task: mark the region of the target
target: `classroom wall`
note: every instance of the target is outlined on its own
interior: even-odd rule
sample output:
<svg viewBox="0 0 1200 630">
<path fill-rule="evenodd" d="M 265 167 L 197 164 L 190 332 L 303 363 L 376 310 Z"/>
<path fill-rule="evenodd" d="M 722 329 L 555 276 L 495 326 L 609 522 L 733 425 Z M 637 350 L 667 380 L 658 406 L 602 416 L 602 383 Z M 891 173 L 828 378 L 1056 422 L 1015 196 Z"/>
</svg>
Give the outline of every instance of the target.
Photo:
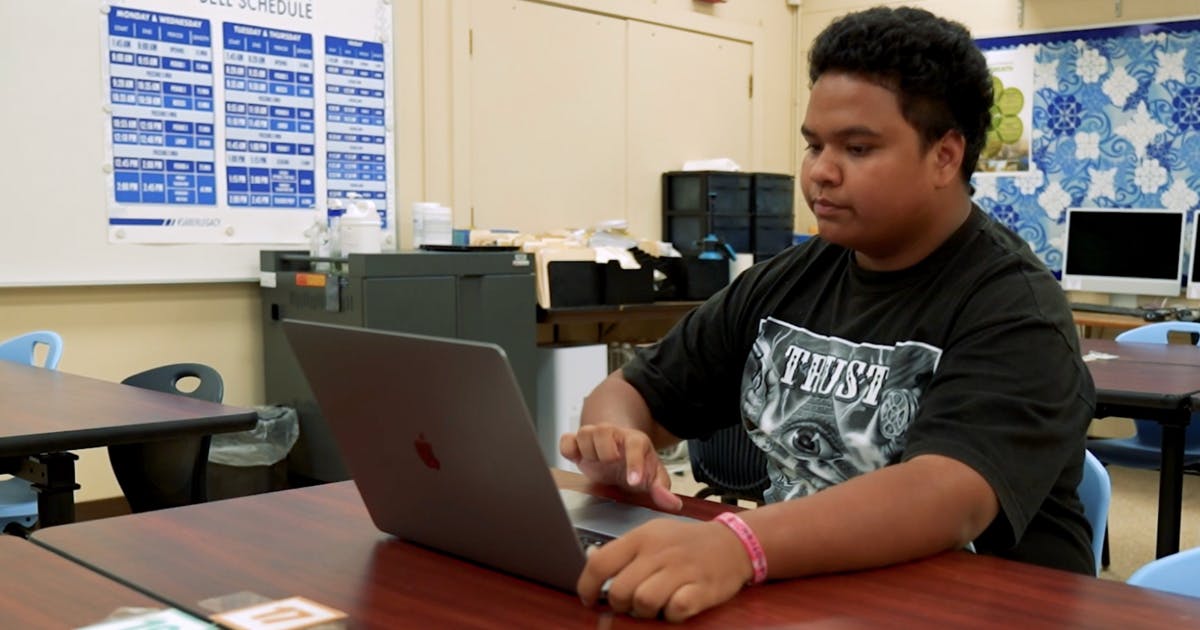
<svg viewBox="0 0 1200 630">
<path fill-rule="evenodd" d="M 54 329 L 66 339 L 60 370 L 114 381 L 151 366 L 180 361 L 200 361 L 218 368 L 225 380 L 227 402 L 239 405 L 264 404 L 259 294 L 256 285 L 245 283 L 30 288 L 0 288 L 0 339 L 35 329 Z M 397 149 L 396 164 L 398 221 L 402 242 L 408 244 L 411 202 L 424 199 L 449 200 L 457 206 L 469 208 L 470 172 L 460 167 L 470 154 L 470 131 L 462 119 L 463 81 L 470 71 L 464 52 L 472 19 L 472 0 L 394 0 L 393 6 Z M 538 4 L 617 17 L 633 16 L 651 23 L 703 30 L 752 32 L 761 57 L 755 89 L 763 140 L 756 153 L 760 161 L 743 167 L 788 172 L 794 165 L 795 11 L 782 0 L 741 1 L 715 5 L 685 0 L 566 0 Z M 121 496 L 103 448 L 79 452 L 77 502 Z M 527 155 L 516 145 L 510 164 L 545 169 L 536 155 Z M 470 212 L 456 212 L 455 221 L 461 228 L 470 224 Z M 0 251 L 0 264 L 20 265 L 22 261 L 5 259 Z M 71 50 L 47 50 L 46 54 L 71 55 Z M 563 224 L 571 222 L 570 209 L 564 209 Z M 0 179 L 6 189 L 21 183 Z M 687 117 L 688 111 L 672 111 L 671 116 Z M 92 40 L 78 45 L 96 46 Z"/>
</svg>

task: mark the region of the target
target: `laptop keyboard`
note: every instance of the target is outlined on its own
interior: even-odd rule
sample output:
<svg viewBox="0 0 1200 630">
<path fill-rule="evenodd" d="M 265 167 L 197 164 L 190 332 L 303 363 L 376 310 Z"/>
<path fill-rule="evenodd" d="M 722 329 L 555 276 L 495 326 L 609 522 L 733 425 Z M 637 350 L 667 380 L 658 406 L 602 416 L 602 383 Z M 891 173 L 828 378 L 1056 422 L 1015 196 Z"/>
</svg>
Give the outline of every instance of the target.
<svg viewBox="0 0 1200 630">
<path fill-rule="evenodd" d="M 576 534 L 581 544 L 585 550 L 592 547 L 598 547 L 613 539 L 614 537 L 582 529 L 576 528 Z"/>
</svg>

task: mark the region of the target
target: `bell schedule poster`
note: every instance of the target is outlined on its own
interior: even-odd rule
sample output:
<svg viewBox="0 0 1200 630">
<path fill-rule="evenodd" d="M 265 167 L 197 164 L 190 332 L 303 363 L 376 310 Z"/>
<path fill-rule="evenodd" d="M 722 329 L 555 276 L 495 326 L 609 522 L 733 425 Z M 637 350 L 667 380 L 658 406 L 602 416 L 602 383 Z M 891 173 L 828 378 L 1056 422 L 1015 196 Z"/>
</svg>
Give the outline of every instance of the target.
<svg viewBox="0 0 1200 630">
<path fill-rule="evenodd" d="M 386 227 L 394 221 L 394 181 L 390 174 L 394 152 L 392 117 L 391 9 L 379 0 L 116 0 L 101 2 L 102 100 L 107 116 L 105 135 L 109 242 L 117 243 L 302 243 L 316 213 L 351 196 L 374 200 Z"/>
</svg>

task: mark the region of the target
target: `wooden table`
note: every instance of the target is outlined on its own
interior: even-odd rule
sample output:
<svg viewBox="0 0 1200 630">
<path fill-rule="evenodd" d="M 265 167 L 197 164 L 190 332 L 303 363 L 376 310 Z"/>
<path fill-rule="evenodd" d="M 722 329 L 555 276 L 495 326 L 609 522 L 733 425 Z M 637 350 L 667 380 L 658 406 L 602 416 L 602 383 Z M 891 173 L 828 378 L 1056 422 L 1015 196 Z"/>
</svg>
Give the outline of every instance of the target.
<svg viewBox="0 0 1200 630">
<path fill-rule="evenodd" d="M 10 362 L 0 360 L 0 472 L 16 474 L 32 481 L 39 492 L 39 522 L 44 527 L 74 521 L 74 462 L 77 456 L 67 451 L 111 445 L 249 429 L 255 425 L 257 417 L 254 411 Z"/>
<path fill-rule="evenodd" d="M 1118 355 L 1120 361 L 1139 363 L 1149 363 L 1196 367 L 1200 367 L 1200 353 L 1195 345 L 1172 343 L 1166 344 L 1131 342 L 1118 342 L 1113 340 L 1087 339 L 1082 341 L 1082 349 L 1085 354 L 1090 351 Z"/>
<path fill-rule="evenodd" d="M 445 627 L 630 627 L 654 624 L 581 606 L 577 597 L 414 546 L 380 533 L 372 526 L 352 481 L 69 525 L 36 532 L 32 540 L 106 574 L 126 580 L 184 610 L 206 615 L 197 602 L 245 590 L 273 599 L 299 595 L 348 613 L 352 628 Z M 860 627 L 952 628 L 957 627 L 1191 627 L 1200 622 L 1200 601 L 1088 577 L 962 552 L 952 552 L 886 569 L 773 583 L 748 589 L 731 602 L 695 617 L 694 625 L 707 628 Z M 555 471 L 559 486 L 618 497 L 613 491 L 588 485 L 580 476 Z M 685 497 L 685 512 L 706 519 L 729 506 Z"/>
<path fill-rule="evenodd" d="M 1148 323 L 1145 319 L 1136 316 L 1079 311 L 1071 311 L 1074 321 L 1082 337 L 1090 337 L 1094 329 L 1105 329 L 1123 331 L 1139 327 Z"/>
<path fill-rule="evenodd" d="M 1160 471 L 1156 555 L 1160 557 L 1179 551 L 1185 434 L 1192 415 L 1200 406 L 1200 347 L 1175 344 L 1118 343 L 1110 340 L 1083 339 L 1080 346 L 1083 353 L 1095 352 L 1116 355 L 1116 359 L 1097 359 L 1087 363 L 1097 389 L 1097 418 L 1116 416 L 1154 420 L 1160 423 L 1163 433 Z"/>
<path fill-rule="evenodd" d="M 5 567 L 0 582 L 0 628 L 64 628 L 95 624 L 103 621 L 119 609 L 127 607 L 160 609 L 166 606 L 152 598 L 104 577 L 54 553 L 18 537 L 5 535 L 0 537 L 0 566 Z"/>
<path fill-rule="evenodd" d="M 558 329 L 560 325 L 583 324 L 599 326 L 599 339 L 603 341 L 623 341 L 627 339 L 613 336 L 614 328 L 620 324 L 630 322 L 658 322 L 671 326 L 703 301 L 669 301 L 639 304 L 605 305 L 545 309 L 538 307 L 537 312 L 537 323 L 548 325 L 552 328 L 552 341 L 558 341 Z M 1147 323 L 1143 318 L 1114 314 L 1072 311 L 1073 318 L 1083 337 L 1090 337 L 1094 329 L 1106 329 L 1122 331 L 1138 327 Z"/>
<path fill-rule="evenodd" d="M 635 341 L 644 341 L 639 338 L 628 338 L 613 334 L 615 329 L 619 324 L 631 322 L 656 322 L 669 327 L 703 302 L 701 301 L 665 301 L 639 304 L 603 305 L 544 309 L 539 306 L 537 310 L 537 323 L 550 326 L 552 330 L 552 342 L 559 341 L 559 327 L 563 325 L 582 324 L 598 326 L 598 340 L 606 342 Z"/>
</svg>

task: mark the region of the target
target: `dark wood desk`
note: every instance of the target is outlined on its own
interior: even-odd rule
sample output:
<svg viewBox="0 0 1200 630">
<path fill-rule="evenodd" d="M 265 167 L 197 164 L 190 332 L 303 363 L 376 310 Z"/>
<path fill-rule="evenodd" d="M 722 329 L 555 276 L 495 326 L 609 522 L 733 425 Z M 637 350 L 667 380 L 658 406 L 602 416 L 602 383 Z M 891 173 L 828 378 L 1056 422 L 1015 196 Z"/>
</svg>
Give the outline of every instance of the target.
<svg viewBox="0 0 1200 630">
<path fill-rule="evenodd" d="M 702 303 L 701 301 L 671 301 L 639 304 L 605 305 L 545 309 L 537 307 L 537 323 L 552 328 L 551 342 L 559 342 L 559 326 L 581 324 L 599 326 L 597 340 L 603 342 L 646 341 L 639 336 L 631 338 L 613 333 L 619 324 L 635 322 L 644 322 L 660 324 L 666 329 L 673 325 L 687 313 Z"/>
<path fill-rule="evenodd" d="M 630 627 L 654 624 L 583 607 L 575 597 L 393 539 L 373 528 L 352 481 L 69 525 L 36 532 L 32 540 L 106 574 L 125 580 L 181 608 L 201 615 L 197 601 L 246 590 L 272 599 L 300 595 L 347 613 L 354 628 L 439 627 Z M 695 626 L 716 628 L 791 627 L 966 627 L 1188 627 L 1200 620 L 1200 601 L 1092 578 L 963 552 L 951 552 L 920 561 L 878 570 L 781 582 L 747 589 L 732 601 L 695 617 Z M 728 507 L 685 497 L 685 512 L 707 518 Z M 578 475 L 555 473 L 560 486 L 617 496 L 586 484 Z"/>
<path fill-rule="evenodd" d="M 562 325 L 583 324 L 600 326 L 599 341 L 627 341 L 627 339 L 611 334 L 617 325 L 630 322 L 656 322 L 671 326 L 702 301 L 673 301 L 638 304 L 608 305 L 543 309 L 537 308 L 537 323 L 550 326 L 552 330 L 552 341 L 558 341 L 558 327 Z M 1136 328 L 1147 323 L 1143 318 L 1121 315 L 1073 311 L 1073 318 L 1083 337 L 1089 337 L 1094 329 L 1106 329 L 1120 331 Z"/>
<path fill-rule="evenodd" d="M 0 628 L 70 628 L 102 622 L 121 607 L 163 609 L 165 605 L 141 593 L 112 581 L 56 554 L 18 537 L 5 535 L 0 537 L 0 566 L 5 567 L 0 582 Z"/>
<path fill-rule="evenodd" d="M 0 360 L 0 472 L 16 474 L 32 481 L 39 492 L 39 520 L 42 527 L 74 521 L 74 462 L 77 456 L 67 451 L 111 445 L 249 429 L 256 425 L 255 411 L 55 371 Z"/>
<path fill-rule="evenodd" d="M 672 301 L 640 304 L 606 305 L 544 309 L 538 308 L 537 323 L 558 324 L 581 323 L 597 324 L 608 323 L 617 323 L 625 321 L 676 321 L 703 302 L 699 301 Z"/>
<path fill-rule="evenodd" d="M 1193 412 L 1200 408 L 1200 351 L 1196 346 L 1171 344 L 1120 343 L 1108 340 L 1082 339 L 1081 344 L 1082 353 L 1099 352 L 1115 355 L 1119 358 L 1094 360 L 1087 362 L 1097 389 L 1097 418 L 1116 416 L 1155 420 L 1161 424 L 1163 434 L 1160 471 L 1156 555 L 1160 557 L 1179 551 L 1185 433 Z"/>
<path fill-rule="evenodd" d="M 1161 344 L 1152 343 L 1118 342 L 1112 340 L 1088 339 L 1083 341 L 1082 349 L 1085 353 L 1091 351 L 1117 355 L 1120 361 L 1188 366 L 1200 368 L 1200 353 L 1194 345 L 1177 343 Z"/>
</svg>

